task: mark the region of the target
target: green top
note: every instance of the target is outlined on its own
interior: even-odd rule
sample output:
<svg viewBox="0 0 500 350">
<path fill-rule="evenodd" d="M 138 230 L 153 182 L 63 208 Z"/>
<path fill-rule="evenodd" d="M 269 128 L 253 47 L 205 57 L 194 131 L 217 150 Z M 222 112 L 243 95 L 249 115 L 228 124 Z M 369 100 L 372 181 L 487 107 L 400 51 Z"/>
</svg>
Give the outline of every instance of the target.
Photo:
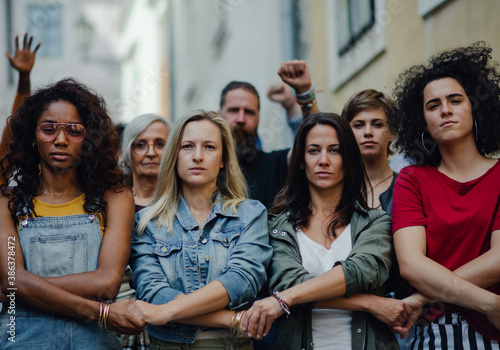
<svg viewBox="0 0 500 350">
<path fill-rule="evenodd" d="M 346 261 L 339 261 L 335 265 L 342 265 L 346 281 L 346 298 L 358 292 L 370 293 L 380 296 L 384 296 L 384 285 L 389 275 L 392 248 L 391 223 L 390 217 L 382 210 L 365 210 L 356 202 L 354 206 L 354 211 L 350 221 L 352 242 L 352 249 Z M 268 271 L 270 292 L 285 290 L 313 278 L 303 266 L 297 242 L 296 231 L 288 218 L 288 213 L 282 213 L 276 216 L 271 216 L 269 221 L 270 241 L 274 251 L 271 263 Z M 301 350 L 299 349 L 312 350 L 313 346 L 311 323 L 311 313 L 314 303 L 292 306 L 290 318 L 280 317 L 277 324 L 277 333 L 274 348 L 278 349 Z M 379 321 L 368 312 L 352 312 L 352 350 L 399 349 L 398 343 L 394 335 L 385 324 Z"/>
</svg>

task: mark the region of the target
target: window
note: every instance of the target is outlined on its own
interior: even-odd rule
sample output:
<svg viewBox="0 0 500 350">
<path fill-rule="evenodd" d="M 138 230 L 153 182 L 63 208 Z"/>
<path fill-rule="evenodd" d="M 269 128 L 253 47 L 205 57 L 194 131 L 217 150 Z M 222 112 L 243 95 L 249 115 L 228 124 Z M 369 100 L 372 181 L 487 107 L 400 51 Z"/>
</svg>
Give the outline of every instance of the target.
<svg viewBox="0 0 500 350">
<path fill-rule="evenodd" d="M 385 0 L 328 0 L 327 5 L 327 21 L 329 75 L 330 85 L 333 90 L 338 90 L 356 74 L 365 67 L 380 54 L 384 51 L 386 40 L 385 28 L 391 16 L 385 8 Z"/>
<path fill-rule="evenodd" d="M 35 43 L 42 42 L 42 45 L 37 54 L 38 55 L 46 57 L 58 57 L 62 55 L 62 33 L 61 10 L 61 6 L 57 4 L 42 5 L 36 4 L 29 4 L 27 7 L 28 32 L 33 34 Z"/>
<path fill-rule="evenodd" d="M 338 5 L 336 13 L 336 21 L 338 37 L 338 47 L 337 47 L 340 57 L 355 45 L 356 41 L 360 40 L 362 37 L 375 23 L 374 0 L 338 0 Z"/>
<path fill-rule="evenodd" d="M 427 15 L 435 9 L 444 3 L 449 0 L 419 0 L 418 7 L 418 11 L 420 16 L 423 17 Z"/>
</svg>

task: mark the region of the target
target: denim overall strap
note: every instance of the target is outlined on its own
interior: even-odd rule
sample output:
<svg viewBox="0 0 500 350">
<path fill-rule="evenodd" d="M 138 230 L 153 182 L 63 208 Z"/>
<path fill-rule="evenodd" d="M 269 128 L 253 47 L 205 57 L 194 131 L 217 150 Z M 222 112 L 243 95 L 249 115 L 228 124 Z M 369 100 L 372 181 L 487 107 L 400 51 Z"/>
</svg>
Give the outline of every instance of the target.
<svg viewBox="0 0 500 350">
<path fill-rule="evenodd" d="M 55 217 L 40 217 L 21 220 L 19 224 L 19 238 L 23 254 L 26 270 L 31 272 L 41 277 L 56 277 L 92 271 L 96 270 L 102 240 L 98 215 L 89 214 Z M 8 340 L 8 333 L 3 329 L 8 325 L 10 315 L 4 312 L 0 316 L 0 349 L 16 349 L 20 347 L 26 349 L 121 349 L 121 345 L 116 336 L 110 331 L 102 331 L 96 323 L 90 320 L 74 319 L 60 315 L 41 311 L 25 306 L 17 301 L 15 310 L 16 334 L 15 343 Z"/>
<path fill-rule="evenodd" d="M 26 270 L 31 272 L 41 277 L 56 277 L 96 270 L 101 241 L 101 235 L 98 216 L 83 214 L 58 217 L 41 217 L 22 220 L 19 226 L 19 236 L 24 258 Z"/>
</svg>

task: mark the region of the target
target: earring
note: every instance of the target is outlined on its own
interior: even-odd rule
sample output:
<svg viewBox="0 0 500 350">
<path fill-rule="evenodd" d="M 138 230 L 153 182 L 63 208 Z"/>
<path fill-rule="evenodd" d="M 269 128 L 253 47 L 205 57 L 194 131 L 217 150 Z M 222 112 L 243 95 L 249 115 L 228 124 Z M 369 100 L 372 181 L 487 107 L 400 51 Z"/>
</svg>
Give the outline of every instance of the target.
<svg viewBox="0 0 500 350">
<path fill-rule="evenodd" d="M 477 143 L 478 140 L 478 131 L 477 124 L 476 120 L 474 120 L 474 124 L 475 130 L 476 131 L 475 134 L 475 139 Z"/>
<path fill-rule="evenodd" d="M 434 147 L 433 145 L 432 150 L 427 149 L 427 147 L 425 145 L 424 139 L 424 135 L 425 131 L 423 131 L 421 135 L 421 139 L 422 145 L 425 151 L 429 154 L 431 154 L 435 148 L 436 147 L 436 143 L 434 139 L 433 142 L 434 140 Z"/>
<path fill-rule="evenodd" d="M 38 165 L 38 174 L 36 175 L 40 176 L 42 173 L 42 167 L 40 162 Z"/>
</svg>

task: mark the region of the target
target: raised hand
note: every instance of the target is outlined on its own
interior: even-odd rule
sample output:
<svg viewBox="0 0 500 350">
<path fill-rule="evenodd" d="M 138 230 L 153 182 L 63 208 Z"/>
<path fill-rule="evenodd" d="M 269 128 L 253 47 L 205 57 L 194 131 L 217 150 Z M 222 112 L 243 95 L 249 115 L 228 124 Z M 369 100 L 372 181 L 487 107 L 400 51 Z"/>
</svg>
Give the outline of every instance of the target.
<svg viewBox="0 0 500 350">
<path fill-rule="evenodd" d="M 295 104 L 295 98 L 291 90 L 290 86 L 282 82 L 278 82 L 273 84 L 268 88 L 267 95 L 269 99 L 275 102 L 281 103 L 285 108 L 289 108 Z"/>
<path fill-rule="evenodd" d="M 37 44 L 33 51 L 31 51 L 31 47 L 33 39 L 33 34 L 28 38 L 28 33 L 25 33 L 23 40 L 23 44 L 22 48 L 19 48 L 19 37 L 20 36 L 16 35 L 15 40 L 15 52 L 13 57 L 8 53 L 5 54 L 8 59 L 9 59 L 11 66 L 17 70 L 21 73 L 30 73 L 34 65 L 36 53 L 42 43 Z"/>
<path fill-rule="evenodd" d="M 295 97 L 292 92 L 291 87 L 283 82 L 279 82 L 273 84 L 268 88 L 267 95 L 269 99 L 276 102 L 281 103 L 286 110 L 288 117 L 293 117 L 302 114 L 301 108 L 296 102 Z"/>
<path fill-rule="evenodd" d="M 295 90 L 296 94 L 301 94 L 305 92 L 311 88 L 312 84 L 310 73 L 307 66 L 306 62 L 302 60 L 295 60 L 291 61 L 283 62 L 278 70 L 278 74 L 285 83 L 291 86 Z"/>
</svg>

